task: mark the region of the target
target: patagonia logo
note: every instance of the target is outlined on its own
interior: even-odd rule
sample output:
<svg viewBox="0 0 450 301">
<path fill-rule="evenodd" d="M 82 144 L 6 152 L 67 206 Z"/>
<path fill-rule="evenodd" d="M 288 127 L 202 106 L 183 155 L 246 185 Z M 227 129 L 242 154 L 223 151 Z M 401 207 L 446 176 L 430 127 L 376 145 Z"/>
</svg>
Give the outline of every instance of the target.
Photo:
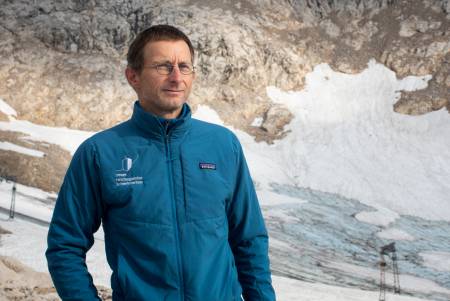
<svg viewBox="0 0 450 301">
<path fill-rule="evenodd" d="M 216 164 L 212 163 L 199 163 L 199 168 L 202 169 L 216 170 Z"/>
</svg>

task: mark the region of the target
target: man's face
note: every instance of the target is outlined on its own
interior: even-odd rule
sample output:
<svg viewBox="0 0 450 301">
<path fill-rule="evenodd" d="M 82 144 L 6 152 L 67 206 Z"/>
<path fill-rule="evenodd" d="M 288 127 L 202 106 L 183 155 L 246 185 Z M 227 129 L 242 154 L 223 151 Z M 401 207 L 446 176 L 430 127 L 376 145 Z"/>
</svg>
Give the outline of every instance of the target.
<svg viewBox="0 0 450 301">
<path fill-rule="evenodd" d="M 177 66 L 185 64 L 192 65 L 191 54 L 188 45 L 182 40 L 176 41 L 157 41 L 147 43 L 144 49 L 144 62 L 143 69 L 139 72 L 127 67 L 126 74 L 128 81 L 137 93 L 141 105 L 145 110 L 162 117 L 169 118 L 176 118 L 181 110 L 182 106 L 189 96 L 194 78 L 194 73 L 186 75 L 181 73 L 179 68 L 175 67 L 169 75 L 161 75 L 153 66 L 161 64 L 167 64 Z"/>
</svg>

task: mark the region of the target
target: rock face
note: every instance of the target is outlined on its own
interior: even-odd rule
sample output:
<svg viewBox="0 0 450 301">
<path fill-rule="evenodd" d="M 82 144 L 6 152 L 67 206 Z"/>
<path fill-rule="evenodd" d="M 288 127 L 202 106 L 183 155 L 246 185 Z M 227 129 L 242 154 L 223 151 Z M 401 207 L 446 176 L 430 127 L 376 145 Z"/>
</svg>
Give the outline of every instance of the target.
<svg viewBox="0 0 450 301">
<path fill-rule="evenodd" d="M 303 86 L 304 76 L 318 63 L 329 63 L 333 68 L 342 72 L 353 73 L 363 70 L 372 57 L 390 68 L 400 76 L 432 74 L 428 89 L 417 92 L 404 93 L 393 109 L 402 114 L 422 114 L 445 107 L 449 110 L 450 66 L 450 2 L 446 0 L 292 0 L 258 1 L 258 6 L 251 1 L 206 1 L 202 0 L 148 1 L 126 0 L 90 1 L 34 1 L 3 1 L 0 13 L 0 84 L 0 96 L 18 112 L 18 118 L 49 126 L 62 126 L 85 130 L 101 130 L 129 117 L 135 95 L 123 76 L 127 46 L 139 31 L 153 24 L 166 23 L 178 26 L 190 36 L 196 50 L 197 80 L 190 101 L 191 105 L 206 104 L 215 109 L 226 123 L 248 132 L 258 140 L 271 141 L 284 137 L 284 125 L 290 122 L 292 115 L 286 108 L 271 103 L 266 94 L 266 87 L 273 85 L 286 90 L 300 90 Z M 58 161 L 57 182 L 42 183 L 23 172 L 18 172 L 21 182 L 56 192 L 69 157 L 56 151 L 50 162 Z M 13 154 L 0 151 L 0 161 L 3 165 Z M 251 126 L 255 118 L 263 119 L 259 126 Z M 8 166 L 1 171 L 3 175 L 13 173 Z M 20 169 L 29 168 L 33 163 L 23 163 Z"/>
<path fill-rule="evenodd" d="M 15 179 L 20 182 L 45 189 L 48 191 L 58 191 L 65 173 L 67 165 L 71 158 L 70 154 L 66 151 L 55 145 L 33 141 L 23 140 L 24 135 L 16 132 L 0 131 L 0 141 L 8 142 L 20 146 L 33 149 L 44 153 L 43 157 L 37 157 L 24 155 L 20 153 L 12 151 L 0 151 L 0 174 L 11 179 Z"/>
<path fill-rule="evenodd" d="M 1 112 L 0 113 L 0 121 L 8 121 L 9 120 L 7 116 Z"/>
<path fill-rule="evenodd" d="M 0 300 L 12 300 L 19 301 L 23 300 L 46 301 L 56 301 L 60 300 L 52 283 L 50 276 L 46 273 L 37 272 L 10 257 L 6 257 L 0 256 Z M 112 300 L 112 293 L 110 289 L 103 287 L 98 287 L 99 295 L 104 301 Z"/>
<path fill-rule="evenodd" d="M 13 258 L 0 256 L 0 300 L 60 300 L 57 295 L 56 291 L 53 286 L 49 275 L 36 272 L 25 266 Z"/>
</svg>

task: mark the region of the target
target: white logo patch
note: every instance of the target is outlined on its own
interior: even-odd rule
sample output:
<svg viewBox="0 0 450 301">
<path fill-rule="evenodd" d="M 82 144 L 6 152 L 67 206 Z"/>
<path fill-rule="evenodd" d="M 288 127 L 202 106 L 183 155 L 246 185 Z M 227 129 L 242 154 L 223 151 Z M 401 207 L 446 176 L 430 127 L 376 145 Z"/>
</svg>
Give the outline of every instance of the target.
<svg viewBox="0 0 450 301">
<path fill-rule="evenodd" d="M 126 156 L 122 159 L 121 164 L 121 169 L 117 170 L 116 169 L 115 180 L 116 186 L 135 185 L 142 185 L 143 183 L 143 178 L 144 177 L 140 176 L 127 177 L 128 173 L 131 169 L 133 166 L 133 159 L 130 158 Z M 136 157 L 135 161 L 139 158 L 137 157 Z"/>
</svg>

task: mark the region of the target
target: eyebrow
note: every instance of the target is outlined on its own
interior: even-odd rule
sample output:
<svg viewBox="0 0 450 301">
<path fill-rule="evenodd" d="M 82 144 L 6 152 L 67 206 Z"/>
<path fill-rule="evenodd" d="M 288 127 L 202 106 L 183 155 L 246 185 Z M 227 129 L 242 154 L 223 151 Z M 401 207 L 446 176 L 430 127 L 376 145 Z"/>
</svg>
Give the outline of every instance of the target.
<svg viewBox="0 0 450 301">
<path fill-rule="evenodd" d="M 152 63 L 154 64 L 171 64 L 172 66 L 172 62 L 169 60 L 157 60 Z M 192 64 L 191 62 L 185 61 L 181 60 L 183 61 L 179 61 L 178 64 Z"/>
</svg>

